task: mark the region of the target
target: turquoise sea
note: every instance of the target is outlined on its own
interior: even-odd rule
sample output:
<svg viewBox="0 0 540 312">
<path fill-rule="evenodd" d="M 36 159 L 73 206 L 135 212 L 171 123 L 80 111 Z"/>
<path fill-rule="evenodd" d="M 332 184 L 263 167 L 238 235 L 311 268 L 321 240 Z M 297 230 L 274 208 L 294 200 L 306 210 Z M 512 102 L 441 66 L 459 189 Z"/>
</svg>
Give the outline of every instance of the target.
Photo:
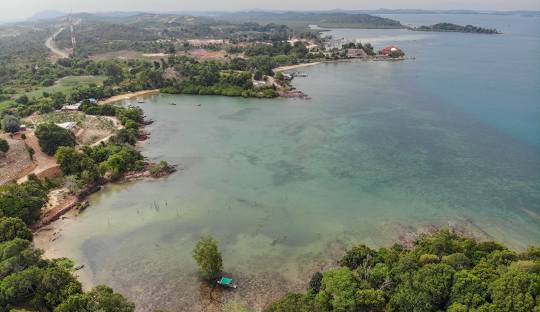
<svg viewBox="0 0 540 312">
<path fill-rule="evenodd" d="M 395 43 L 416 59 L 402 62 L 355 62 L 322 64 L 301 69 L 308 77 L 295 79 L 294 85 L 311 96 L 311 100 L 286 99 L 264 100 L 219 97 L 156 95 L 148 98 L 142 108 L 156 122 L 147 128 L 152 137 L 141 146 L 151 161 L 165 160 L 180 165 L 181 171 L 165 179 L 110 186 L 91 197 L 91 206 L 80 215 L 59 222 L 60 238 L 53 242 L 41 243 L 52 254 L 71 257 L 86 266 L 80 273 L 88 284 L 108 283 L 137 303 L 140 311 L 161 308 L 171 311 L 214 310 L 222 302 L 234 298 L 259 308 L 289 290 L 301 291 L 314 270 L 333 265 L 345 248 L 356 242 L 383 247 L 420 231 L 447 225 L 482 239 L 495 239 L 518 249 L 540 242 L 540 32 L 540 19 L 515 16 L 472 15 L 391 15 L 406 24 L 428 24 L 445 21 L 499 28 L 504 35 L 411 32 L 402 30 L 332 30 L 335 37 L 360 38 L 380 48 Z M 240 287 L 236 292 L 212 292 L 198 281 L 191 253 L 195 240 L 209 232 L 220 242 L 226 271 L 238 280 Z"/>
</svg>

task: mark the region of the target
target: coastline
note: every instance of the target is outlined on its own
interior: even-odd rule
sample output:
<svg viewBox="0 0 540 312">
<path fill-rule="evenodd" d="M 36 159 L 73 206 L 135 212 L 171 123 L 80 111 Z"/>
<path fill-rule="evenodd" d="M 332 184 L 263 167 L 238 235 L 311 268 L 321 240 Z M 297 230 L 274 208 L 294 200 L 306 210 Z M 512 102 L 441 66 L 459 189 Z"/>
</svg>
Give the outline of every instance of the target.
<svg viewBox="0 0 540 312">
<path fill-rule="evenodd" d="M 69 212 L 86 208 L 86 198 L 90 195 L 100 190 L 105 185 L 109 183 L 121 183 L 148 178 L 158 178 L 166 176 L 176 171 L 177 166 L 171 166 L 168 172 L 159 173 L 156 177 L 149 173 L 149 167 L 154 164 L 147 163 L 145 169 L 139 172 L 127 172 L 117 181 L 112 181 L 105 179 L 88 186 L 78 194 L 74 194 L 67 200 L 58 203 L 53 207 L 42 214 L 38 222 L 34 225 L 33 230 L 37 232 L 59 219 Z M 291 70 L 327 63 L 338 63 L 358 61 L 381 61 L 375 58 L 364 59 L 356 58 L 348 59 L 324 60 L 314 62 L 283 66 L 277 67 L 273 69 L 274 72 Z M 159 93 L 161 89 L 152 89 L 150 90 L 144 90 L 116 95 L 97 102 L 101 105 L 113 103 L 153 94 Z M 308 95 L 299 90 L 292 89 L 281 91 L 278 97 L 287 98 L 292 98 L 311 99 Z M 112 135 L 94 144 L 96 145 L 109 139 Z M 394 61 L 405 60 L 403 58 L 392 60 Z M 147 138 L 141 138 L 137 141 L 143 141 Z"/>
<path fill-rule="evenodd" d="M 286 71 L 295 69 L 300 68 L 321 64 L 322 62 L 319 61 L 319 62 L 306 63 L 293 65 L 289 65 L 277 67 L 272 70 L 275 72 L 282 71 Z"/>
<path fill-rule="evenodd" d="M 363 62 L 370 61 L 391 61 L 389 62 L 398 61 L 402 61 L 414 59 L 414 57 L 408 57 L 390 58 L 376 55 L 372 56 L 363 58 L 346 58 L 327 60 L 322 60 L 314 62 L 291 65 L 280 66 L 273 69 L 273 72 L 286 71 L 322 64 L 337 63 L 343 63 L 359 61 Z"/>
<path fill-rule="evenodd" d="M 104 178 L 89 185 L 76 194 L 72 194 L 59 201 L 49 209 L 41 213 L 39 220 L 30 228 L 36 233 L 45 228 L 52 223 L 60 219 L 65 215 L 73 211 L 82 211 L 87 208 L 89 204 L 87 198 L 91 195 L 102 190 L 105 185 L 113 183 L 125 183 L 148 178 L 157 179 L 167 176 L 177 171 L 178 166 L 172 165 L 160 172 L 153 174 L 149 169 L 156 164 L 151 163 L 147 163 L 143 171 L 132 171 L 123 173 L 119 179 L 114 181 L 106 178 Z"/>
<path fill-rule="evenodd" d="M 111 97 L 104 100 L 99 101 L 100 106 L 101 105 L 106 104 L 110 104 L 116 102 L 124 100 L 126 100 L 138 97 L 153 94 L 158 93 L 161 91 L 158 89 L 154 89 L 150 90 L 144 90 L 135 92 L 131 92 L 124 94 L 116 95 Z"/>
</svg>

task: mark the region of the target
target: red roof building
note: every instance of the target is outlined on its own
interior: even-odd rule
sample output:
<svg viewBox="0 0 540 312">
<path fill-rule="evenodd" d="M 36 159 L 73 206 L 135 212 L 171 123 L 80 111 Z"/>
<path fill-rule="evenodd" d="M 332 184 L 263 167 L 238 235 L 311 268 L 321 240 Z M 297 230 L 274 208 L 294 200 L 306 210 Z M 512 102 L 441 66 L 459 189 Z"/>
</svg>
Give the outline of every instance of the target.
<svg viewBox="0 0 540 312">
<path fill-rule="evenodd" d="M 401 49 L 393 45 L 391 45 L 379 51 L 379 54 L 385 55 L 389 55 L 392 52 L 401 52 Z"/>
</svg>

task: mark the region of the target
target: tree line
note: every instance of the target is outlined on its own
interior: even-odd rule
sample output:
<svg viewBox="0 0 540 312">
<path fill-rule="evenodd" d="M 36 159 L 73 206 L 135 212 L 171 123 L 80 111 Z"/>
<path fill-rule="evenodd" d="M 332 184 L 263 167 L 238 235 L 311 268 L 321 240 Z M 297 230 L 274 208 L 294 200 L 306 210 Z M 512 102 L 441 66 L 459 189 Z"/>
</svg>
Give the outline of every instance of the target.
<svg viewBox="0 0 540 312">
<path fill-rule="evenodd" d="M 265 312 L 338 311 L 354 311 L 425 312 L 438 311 L 461 312 L 523 312 L 540 311 L 540 247 L 531 247 L 524 252 L 517 253 L 498 243 L 491 241 L 479 242 L 474 239 L 460 236 L 448 230 L 443 230 L 432 234 L 422 235 L 415 241 L 413 249 L 407 249 L 398 243 L 389 248 L 372 249 L 364 245 L 358 245 L 349 250 L 339 261 L 339 267 L 322 272 L 318 272 L 313 275 L 306 293 L 291 293 L 268 306 Z"/>
<path fill-rule="evenodd" d="M 25 223 L 19 218 L 1 216 L 0 221 L 0 312 L 17 311 L 92 312 L 133 312 L 135 307 L 122 296 L 106 286 L 98 286 L 87 292 L 83 292 L 81 283 L 76 279 L 74 264 L 71 260 L 64 258 L 51 260 L 47 260 L 42 257 L 42 251 L 34 248 L 32 244 L 33 235 Z"/>
</svg>

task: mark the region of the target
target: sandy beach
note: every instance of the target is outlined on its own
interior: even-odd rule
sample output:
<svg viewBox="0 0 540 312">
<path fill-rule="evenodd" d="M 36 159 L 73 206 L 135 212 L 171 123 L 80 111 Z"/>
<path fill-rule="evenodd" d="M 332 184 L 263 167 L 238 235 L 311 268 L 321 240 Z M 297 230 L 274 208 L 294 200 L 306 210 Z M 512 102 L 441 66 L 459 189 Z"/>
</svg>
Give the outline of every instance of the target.
<svg viewBox="0 0 540 312">
<path fill-rule="evenodd" d="M 284 66 L 278 67 L 272 70 L 275 72 L 291 70 L 294 69 L 306 67 L 316 65 L 322 63 L 320 62 L 314 62 L 310 63 L 306 63 L 294 65 Z"/>
<path fill-rule="evenodd" d="M 128 93 L 119 95 L 113 96 L 105 100 L 99 101 L 99 104 L 109 104 L 115 102 L 122 101 L 122 100 L 134 98 L 146 95 L 152 94 L 159 93 L 160 89 L 155 89 L 151 90 L 146 90 L 135 92 Z"/>
</svg>

